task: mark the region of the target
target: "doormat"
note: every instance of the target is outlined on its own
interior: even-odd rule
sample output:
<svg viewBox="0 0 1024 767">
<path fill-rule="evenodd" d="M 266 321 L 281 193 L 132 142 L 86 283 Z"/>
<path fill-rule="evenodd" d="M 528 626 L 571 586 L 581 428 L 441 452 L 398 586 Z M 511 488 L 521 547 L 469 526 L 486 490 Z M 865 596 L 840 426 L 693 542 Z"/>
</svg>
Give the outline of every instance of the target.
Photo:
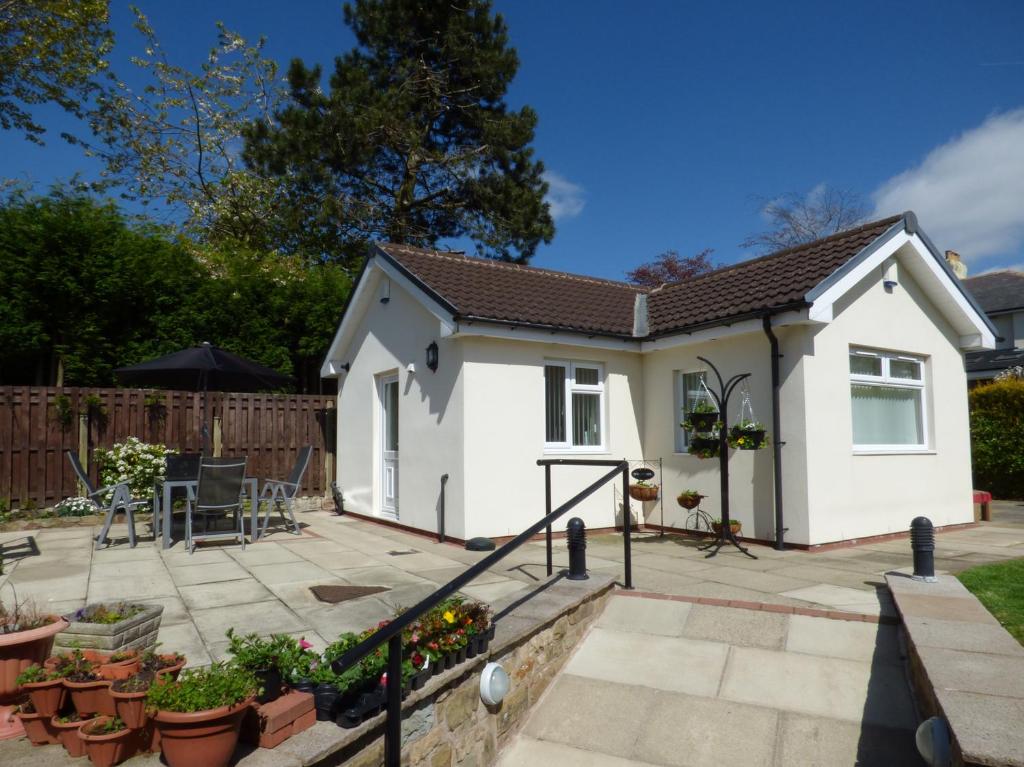
<svg viewBox="0 0 1024 767">
<path fill-rule="evenodd" d="M 319 601 L 335 604 L 381 592 L 390 591 L 388 587 L 374 586 L 317 585 L 309 589 Z"/>
</svg>

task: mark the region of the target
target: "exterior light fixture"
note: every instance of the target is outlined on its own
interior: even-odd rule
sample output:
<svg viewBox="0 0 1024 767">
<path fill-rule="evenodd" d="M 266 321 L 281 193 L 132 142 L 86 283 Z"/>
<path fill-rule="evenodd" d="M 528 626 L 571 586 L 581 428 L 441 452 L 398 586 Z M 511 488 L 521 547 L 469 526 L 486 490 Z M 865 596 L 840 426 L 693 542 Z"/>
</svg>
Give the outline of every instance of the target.
<svg viewBox="0 0 1024 767">
<path fill-rule="evenodd" d="M 510 680 L 509 676 L 502 666 L 494 662 L 488 662 L 482 672 L 480 682 L 480 695 L 483 702 L 487 705 L 494 706 L 500 704 L 510 690 Z"/>
<path fill-rule="evenodd" d="M 432 372 L 436 372 L 438 367 L 439 357 L 439 349 L 436 342 L 431 342 L 426 349 L 426 365 Z"/>
<path fill-rule="evenodd" d="M 917 748 L 924 761 L 931 767 L 951 767 L 951 742 L 949 729 L 945 720 L 940 717 L 931 717 L 925 721 L 917 728 L 915 738 Z"/>
</svg>

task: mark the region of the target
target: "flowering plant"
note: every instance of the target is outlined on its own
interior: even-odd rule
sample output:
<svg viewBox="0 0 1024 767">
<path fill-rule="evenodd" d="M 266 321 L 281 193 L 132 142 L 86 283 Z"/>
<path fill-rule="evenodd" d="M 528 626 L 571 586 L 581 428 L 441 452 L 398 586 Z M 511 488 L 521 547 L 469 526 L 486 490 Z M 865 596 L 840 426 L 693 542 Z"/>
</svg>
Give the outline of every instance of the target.
<svg viewBox="0 0 1024 767">
<path fill-rule="evenodd" d="M 166 454 L 177 452 L 159 444 L 147 444 L 135 437 L 129 437 L 125 442 L 114 444 L 110 450 L 99 449 L 95 450 L 95 459 L 98 465 L 101 484 L 107 486 L 127 482 L 133 497 L 145 497 L 151 493 L 155 482 L 164 477 Z"/>
<path fill-rule="evenodd" d="M 80 517 L 90 515 L 96 512 L 97 506 L 90 499 L 83 497 L 68 497 L 63 500 L 54 507 L 55 514 L 59 517 Z"/>
<path fill-rule="evenodd" d="M 764 425 L 755 421 L 744 420 L 737 425 L 730 428 L 727 440 L 731 448 L 738 449 L 751 450 L 763 448 L 767 445 L 767 438 Z"/>
</svg>

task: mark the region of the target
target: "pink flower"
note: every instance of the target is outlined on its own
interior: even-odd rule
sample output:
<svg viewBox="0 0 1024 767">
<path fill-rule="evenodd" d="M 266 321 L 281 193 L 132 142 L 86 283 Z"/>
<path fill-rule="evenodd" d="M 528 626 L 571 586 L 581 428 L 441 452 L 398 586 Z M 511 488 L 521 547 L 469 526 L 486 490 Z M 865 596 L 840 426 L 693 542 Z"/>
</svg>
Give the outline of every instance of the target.
<svg viewBox="0 0 1024 767">
<path fill-rule="evenodd" d="M 299 639 L 299 645 L 302 650 L 307 650 L 313 647 L 312 643 L 309 642 L 303 638 Z"/>
<path fill-rule="evenodd" d="M 414 643 L 419 643 L 420 639 L 419 635 L 415 633 L 411 635 L 411 641 Z"/>
</svg>

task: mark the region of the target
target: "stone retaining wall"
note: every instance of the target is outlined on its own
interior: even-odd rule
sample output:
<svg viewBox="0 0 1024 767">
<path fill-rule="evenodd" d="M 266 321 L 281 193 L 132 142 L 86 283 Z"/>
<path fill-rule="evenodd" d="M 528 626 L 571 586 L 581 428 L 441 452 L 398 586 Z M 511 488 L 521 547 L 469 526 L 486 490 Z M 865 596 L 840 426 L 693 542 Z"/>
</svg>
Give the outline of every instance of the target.
<svg viewBox="0 0 1024 767">
<path fill-rule="evenodd" d="M 588 581 L 569 581 L 558 576 L 539 585 L 525 596 L 519 595 L 494 604 L 496 633 L 488 652 L 432 679 L 422 690 L 412 692 L 403 703 L 403 745 L 402 764 L 411 767 L 486 767 L 495 763 L 498 751 L 514 736 L 534 705 L 568 659 L 590 625 L 601 612 L 613 586 L 613 578 L 593 576 Z M 335 767 L 378 767 L 383 764 L 384 713 L 348 731 L 323 721 L 270 751 L 258 751 L 239 762 L 237 767 L 277 765 L 281 767 Z M 500 706 L 485 707 L 479 695 L 480 670 L 491 660 L 500 663 L 511 676 L 511 690 Z"/>
</svg>

